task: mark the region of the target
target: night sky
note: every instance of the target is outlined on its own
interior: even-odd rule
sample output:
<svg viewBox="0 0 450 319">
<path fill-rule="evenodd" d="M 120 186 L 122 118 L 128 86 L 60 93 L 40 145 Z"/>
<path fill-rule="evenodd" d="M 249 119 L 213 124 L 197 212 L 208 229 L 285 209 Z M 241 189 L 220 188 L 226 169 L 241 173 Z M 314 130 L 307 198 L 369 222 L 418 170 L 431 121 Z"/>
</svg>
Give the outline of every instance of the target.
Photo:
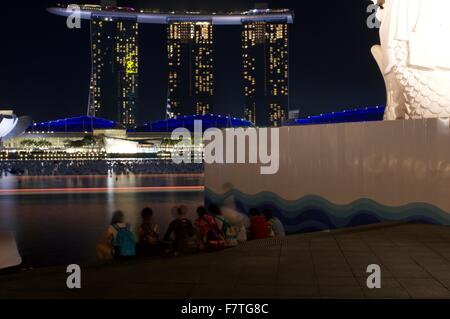
<svg viewBox="0 0 450 319">
<path fill-rule="evenodd" d="M 370 53 L 370 47 L 378 42 L 378 30 L 369 30 L 366 25 L 368 0 L 324 1 L 292 1 L 268 1 L 270 8 L 288 8 L 294 10 L 296 18 L 290 30 L 290 70 L 291 92 L 290 99 L 291 109 L 300 109 L 302 116 L 366 106 L 385 105 L 385 91 L 382 77 Z M 89 22 L 83 21 L 81 30 L 69 30 L 65 24 L 65 18 L 51 15 L 44 9 L 56 3 L 48 1 L 35 1 L 28 3 L 8 1 L 2 4 L 2 16 L 0 20 L 1 43 L 0 48 L 0 109 L 13 109 L 17 115 L 31 115 L 36 122 L 86 114 L 90 73 L 90 53 Z M 140 25 L 140 89 L 139 106 L 140 122 L 164 118 L 167 90 L 166 28 L 162 25 Z M 243 106 L 241 75 L 241 35 L 239 26 L 220 26 L 215 29 L 215 49 L 216 83 L 214 113 L 243 117 Z M 255 1 L 223 0 L 184 1 L 175 0 L 149 1 L 119 1 L 119 5 L 149 8 L 203 10 L 246 10 L 252 8 Z M 60 3 L 68 4 L 74 0 Z"/>
</svg>

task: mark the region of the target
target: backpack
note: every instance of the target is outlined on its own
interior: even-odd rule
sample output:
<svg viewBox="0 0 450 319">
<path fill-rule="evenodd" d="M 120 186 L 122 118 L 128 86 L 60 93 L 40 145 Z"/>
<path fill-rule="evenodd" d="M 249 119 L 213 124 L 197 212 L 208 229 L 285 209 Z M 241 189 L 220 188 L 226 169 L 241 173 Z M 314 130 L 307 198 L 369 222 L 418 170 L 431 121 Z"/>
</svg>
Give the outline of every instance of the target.
<svg viewBox="0 0 450 319">
<path fill-rule="evenodd" d="M 222 223 L 223 224 L 222 229 L 224 235 L 228 246 L 236 246 L 238 243 L 237 238 L 237 234 L 235 228 L 222 216 L 216 216 Z"/>
<path fill-rule="evenodd" d="M 121 228 L 117 225 L 113 225 L 113 226 L 117 232 L 113 240 L 114 254 L 115 257 L 132 257 L 136 255 L 136 245 L 134 237 L 130 229 L 130 225 L 129 227 L 128 223 L 126 227 Z"/>
<path fill-rule="evenodd" d="M 205 245 L 206 249 L 209 250 L 220 250 L 225 248 L 226 247 L 226 243 L 223 235 L 214 220 L 215 219 L 209 220 L 205 217 L 202 218 L 202 219 L 206 234 Z"/>
<path fill-rule="evenodd" d="M 271 238 L 272 238 L 276 237 L 274 228 L 274 224 L 275 220 L 272 218 L 268 220 L 267 221 L 269 236 Z"/>
<path fill-rule="evenodd" d="M 192 224 L 189 220 L 185 219 L 183 221 L 182 219 L 183 238 L 183 242 L 182 253 L 194 253 L 198 251 L 199 243 Z"/>
<path fill-rule="evenodd" d="M 155 246 L 158 242 L 158 235 L 155 231 L 155 226 L 154 224 L 148 225 L 145 224 L 141 226 L 142 233 L 139 239 L 141 245 L 142 245 L 146 247 L 151 247 Z"/>
</svg>

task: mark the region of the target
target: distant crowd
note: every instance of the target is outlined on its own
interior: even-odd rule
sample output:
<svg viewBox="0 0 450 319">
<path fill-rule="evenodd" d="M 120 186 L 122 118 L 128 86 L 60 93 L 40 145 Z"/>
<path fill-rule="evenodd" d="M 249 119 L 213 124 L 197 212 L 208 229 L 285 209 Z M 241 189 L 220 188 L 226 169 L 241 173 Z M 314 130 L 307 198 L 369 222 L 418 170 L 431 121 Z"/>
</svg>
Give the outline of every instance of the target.
<svg viewBox="0 0 450 319">
<path fill-rule="evenodd" d="M 203 206 L 197 207 L 197 219 L 193 222 L 187 218 L 188 210 L 187 206 L 177 206 L 173 208 L 173 212 L 176 217 L 170 224 L 165 234 L 161 236 L 159 225 L 153 221 L 153 212 L 151 208 L 144 208 L 141 213 L 142 219 L 135 236 L 131 230 L 131 226 L 126 222 L 123 211 L 115 211 L 111 223 L 103 234 L 97 248 L 97 256 L 99 260 L 126 259 L 138 256 L 173 255 L 192 254 L 204 251 L 217 251 L 236 246 L 248 240 L 261 239 L 275 237 L 285 237 L 284 227 L 278 218 L 274 217 L 270 209 L 260 212 L 256 209 L 251 209 L 248 216 L 240 213 L 233 209 L 218 206 L 213 204 L 207 208 Z"/>
<path fill-rule="evenodd" d="M 19 176 L 40 176 L 63 175 L 96 175 L 119 174 L 156 174 L 179 173 L 199 173 L 203 172 L 203 164 L 176 164 L 169 160 L 127 160 L 121 161 L 91 160 L 72 160 L 42 161 L 37 160 L 33 161 L 6 161 L 0 162 L 0 176 L 16 175 Z"/>
</svg>

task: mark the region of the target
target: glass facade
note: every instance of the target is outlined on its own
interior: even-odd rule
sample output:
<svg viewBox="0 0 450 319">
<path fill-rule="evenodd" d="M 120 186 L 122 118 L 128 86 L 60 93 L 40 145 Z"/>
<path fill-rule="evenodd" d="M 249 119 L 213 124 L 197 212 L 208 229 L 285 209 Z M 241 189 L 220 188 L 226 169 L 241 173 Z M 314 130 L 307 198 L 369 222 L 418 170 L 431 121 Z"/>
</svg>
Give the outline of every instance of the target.
<svg viewBox="0 0 450 319">
<path fill-rule="evenodd" d="M 167 41 L 168 63 L 169 72 L 168 75 L 168 91 L 167 112 L 168 118 L 176 118 L 183 115 L 202 114 L 210 114 L 212 107 L 214 89 L 213 60 L 213 28 L 211 23 L 206 21 L 169 21 L 167 29 Z"/>
<path fill-rule="evenodd" d="M 134 127 L 136 124 L 136 116 L 138 92 L 139 72 L 138 23 L 134 20 L 129 20 L 125 19 L 117 20 L 99 14 L 92 17 L 91 22 L 92 75 L 91 80 L 88 111 L 88 115 L 112 119 L 122 124 L 127 127 Z"/>
<path fill-rule="evenodd" d="M 131 129 L 139 124 L 136 118 L 138 106 L 139 68 L 138 23 L 167 24 L 167 55 L 168 63 L 166 107 L 166 118 L 176 118 L 181 116 L 210 114 L 214 112 L 215 77 L 214 66 L 214 27 L 218 25 L 229 26 L 239 24 L 242 28 L 242 46 L 243 76 L 245 99 L 245 118 L 260 126 L 283 126 L 289 110 L 289 58 L 288 25 L 294 23 L 294 13 L 287 9 L 270 9 L 265 6 L 259 6 L 247 11 L 212 12 L 202 11 L 191 12 L 181 11 L 164 12 L 158 9 L 136 9 L 129 7 L 118 7 L 115 0 L 102 0 L 100 5 L 81 5 L 81 18 L 91 22 L 92 75 L 89 92 L 88 115 L 114 120 Z M 47 9 L 53 14 L 68 17 L 70 13 L 63 4 Z"/>
<path fill-rule="evenodd" d="M 245 100 L 245 117 L 254 123 L 258 126 L 269 126 L 278 127 L 283 125 L 289 109 L 289 56 L 288 25 L 286 21 L 244 21 L 242 29 L 243 71 L 244 92 Z"/>
</svg>

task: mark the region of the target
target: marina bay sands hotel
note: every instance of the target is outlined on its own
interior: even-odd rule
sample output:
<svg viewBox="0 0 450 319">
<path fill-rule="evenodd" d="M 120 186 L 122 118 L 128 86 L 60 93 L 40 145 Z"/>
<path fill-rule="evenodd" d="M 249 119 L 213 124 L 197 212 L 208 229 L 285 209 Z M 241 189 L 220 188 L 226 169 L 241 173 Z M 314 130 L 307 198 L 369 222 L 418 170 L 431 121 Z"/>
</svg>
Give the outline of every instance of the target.
<svg viewBox="0 0 450 319">
<path fill-rule="evenodd" d="M 78 15 L 84 20 L 90 20 L 91 31 L 92 73 L 89 94 L 88 115 L 114 120 L 130 128 L 135 127 L 137 123 L 136 115 L 139 86 L 139 50 L 138 39 L 140 23 L 167 24 L 168 89 L 167 96 L 167 118 L 196 114 L 208 114 L 213 112 L 214 82 L 214 25 L 242 25 L 242 92 L 245 102 L 245 117 L 258 126 L 282 126 L 289 109 L 289 54 L 288 25 L 294 22 L 294 13 L 286 9 L 276 10 L 262 7 L 245 12 L 212 13 L 196 12 L 165 12 L 118 7 L 114 1 L 102 1 L 102 5 L 79 5 Z M 54 14 L 67 17 L 74 17 L 73 7 L 57 6 L 47 10 Z"/>
</svg>

